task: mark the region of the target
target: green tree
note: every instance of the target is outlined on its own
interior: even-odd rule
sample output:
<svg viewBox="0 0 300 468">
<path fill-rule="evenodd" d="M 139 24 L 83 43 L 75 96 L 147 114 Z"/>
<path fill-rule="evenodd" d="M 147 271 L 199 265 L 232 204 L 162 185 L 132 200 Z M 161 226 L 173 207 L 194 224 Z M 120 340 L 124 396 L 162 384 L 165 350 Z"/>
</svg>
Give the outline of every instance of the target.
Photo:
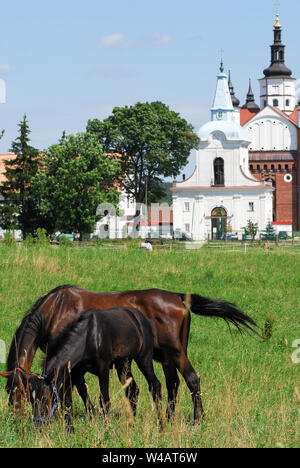
<svg viewBox="0 0 300 468">
<path fill-rule="evenodd" d="M 276 238 L 276 232 L 270 221 L 267 224 L 266 228 L 263 234 L 263 237 L 266 239 L 271 240 L 275 240 Z"/>
<path fill-rule="evenodd" d="M 15 158 L 5 161 L 5 179 L 0 188 L 0 193 L 5 198 L 0 208 L 0 224 L 3 229 L 20 229 L 24 239 L 28 233 L 33 234 L 39 226 L 39 220 L 38 211 L 32 188 L 32 181 L 39 169 L 41 160 L 38 150 L 29 144 L 30 140 L 29 137 L 30 131 L 25 114 L 23 119 L 19 125 L 19 136 L 12 144 L 10 151 L 16 155 Z"/>
<path fill-rule="evenodd" d="M 157 189 L 161 196 L 161 187 L 159 183 L 163 177 L 176 176 L 187 163 L 190 152 L 198 146 L 199 140 L 191 125 L 177 113 L 170 110 L 168 106 L 160 102 L 145 103 L 138 103 L 133 106 L 115 107 L 112 114 L 102 122 L 97 119 L 89 120 L 87 126 L 87 131 L 95 135 L 105 152 L 116 152 L 122 154 L 123 169 L 126 174 L 123 184 L 125 191 L 139 203 L 145 202 L 146 196 L 146 191 L 150 193 L 152 198 Z"/>
<path fill-rule="evenodd" d="M 258 229 L 258 223 L 254 223 L 253 221 L 249 220 L 248 219 L 247 226 L 243 228 L 245 233 L 245 235 L 250 235 L 252 239 L 253 241 L 257 233 Z"/>
<path fill-rule="evenodd" d="M 98 219 L 97 208 L 101 203 L 110 203 L 114 205 L 118 204 L 119 194 L 115 184 L 122 170 L 118 161 L 105 155 L 95 136 L 87 133 L 78 133 L 80 134 L 66 136 L 57 144 L 49 147 L 44 156 L 44 170 L 37 174 L 34 180 L 34 189 L 36 196 L 39 196 L 39 208 L 42 215 L 50 217 L 52 228 L 52 232 L 56 230 L 68 233 L 79 233 L 82 240 L 82 234 L 92 232 Z"/>
</svg>

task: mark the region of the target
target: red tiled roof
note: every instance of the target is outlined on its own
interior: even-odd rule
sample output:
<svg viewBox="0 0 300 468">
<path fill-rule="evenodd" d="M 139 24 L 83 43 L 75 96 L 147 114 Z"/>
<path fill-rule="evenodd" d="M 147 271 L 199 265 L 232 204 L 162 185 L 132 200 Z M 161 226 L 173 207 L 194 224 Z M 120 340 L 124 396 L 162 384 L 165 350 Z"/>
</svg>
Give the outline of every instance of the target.
<svg viewBox="0 0 300 468">
<path fill-rule="evenodd" d="M 265 107 L 269 107 L 286 119 L 295 125 L 298 126 L 298 111 L 296 106 L 294 110 L 291 115 L 288 115 L 277 107 L 271 106 L 272 105 L 268 105 Z M 243 126 L 250 120 L 258 113 L 263 109 L 256 111 L 258 112 L 251 112 L 247 109 L 241 109 L 240 112 L 240 125 Z"/>
<path fill-rule="evenodd" d="M 241 108 L 240 113 L 240 125 L 242 126 L 255 116 L 261 110 L 259 110 L 252 112 L 245 108 L 246 109 Z"/>
</svg>

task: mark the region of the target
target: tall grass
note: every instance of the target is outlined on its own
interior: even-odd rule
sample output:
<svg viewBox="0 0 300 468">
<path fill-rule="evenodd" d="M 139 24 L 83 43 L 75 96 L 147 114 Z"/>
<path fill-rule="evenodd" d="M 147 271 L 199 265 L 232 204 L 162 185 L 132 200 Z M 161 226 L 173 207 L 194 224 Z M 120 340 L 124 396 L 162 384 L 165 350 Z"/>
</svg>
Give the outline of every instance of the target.
<svg viewBox="0 0 300 468">
<path fill-rule="evenodd" d="M 141 389 L 136 420 L 131 426 L 122 389 L 114 371 L 111 371 L 110 390 L 112 409 L 110 421 L 105 423 L 99 415 L 89 422 L 79 396 L 74 392 L 74 434 L 67 433 L 60 411 L 53 422 L 38 430 L 33 426 L 31 409 L 27 407 L 24 414 L 16 416 L 8 409 L 4 378 L 0 382 L 0 446 L 8 447 L 298 447 L 300 438 L 299 404 L 294 390 L 300 385 L 300 364 L 294 364 L 291 359 L 293 341 L 300 338 L 300 306 L 299 257 L 279 252 L 268 255 L 261 250 L 250 251 L 246 254 L 213 252 L 205 249 L 198 251 L 159 251 L 147 252 L 136 249 L 106 250 L 96 247 L 87 248 L 34 246 L 0 245 L 0 339 L 4 340 L 8 349 L 14 332 L 24 314 L 40 296 L 61 283 L 75 284 L 91 290 L 108 291 L 157 287 L 178 292 L 189 292 L 233 302 L 258 323 L 263 334 L 267 316 L 272 317 L 272 328 L 266 341 L 253 336 L 241 336 L 234 330 L 229 331 L 224 321 L 192 316 L 189 346 L 189 357 L 201 378 L 201 390 L 206 417 L 203 423 L 193 426 L 192 421 L 192 401 L 182 377 L 174 423 L 166 423 L 165 431 L 160 431 L 154 407 L 144 378 L 137 368 L 133 367 L 134 375 Z M 92 402 L 98 407 L 99 388 L 97 378 L 86 374 Z M 155 369 L 163 387 L 163 402 L 166 403 L 166 390 L 161 364 L 155 363 Z M 40 371 L 41 351 L 34 361 L 33 370 Z M 0 364 L 0 370 L 5 370 L 5 364 Z"/>
</svg>

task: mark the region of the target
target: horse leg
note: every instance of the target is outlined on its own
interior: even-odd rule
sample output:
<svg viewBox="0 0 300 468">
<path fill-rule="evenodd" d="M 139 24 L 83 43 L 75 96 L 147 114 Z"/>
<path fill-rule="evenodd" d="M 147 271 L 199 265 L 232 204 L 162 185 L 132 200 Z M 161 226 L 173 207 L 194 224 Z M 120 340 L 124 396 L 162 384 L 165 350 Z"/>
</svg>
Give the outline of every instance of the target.
<svg viewBox="0 0 300 468">
<path fill-rule="evenodd" d="M 72 423 L 73 409 L 73 401 L 72 394 L 73 386 L 71 380 L 71 375 L 66 375 L 62 387 L 59 393 L 60 399 L 62 405 L 66 427 L 68 431 L 73 432 L 74 428 Z"/>
<path fill-rule="evenodd" d="M 176 367 L 174 363 L 169 361 L 166 361 L 162 363 L 165 376 L 168 395 L 168 401 L 166 413 L 166 416 L 168 420 L 172 419 L 174 417 L 176 400 L 178 391 L 179 384 L 180 382 L 177 373 Z"/>
<path fill-rule="evenodd" d="M 198 375 L 188 359 L 183 349 L 180 349 L 180 351 L 177 350 L 172 356 L 175 364 L 177 368 L 184 378 L 189 389 L 191 393 L 194 409 L 194 422 L 197 422 L 203 418 L 204 414 L 201 397 L 200 386 L 200 379 Z"/>
<path fill-rule="evenodd" d="M 133 415 L 135 418 L 136 414 L 137 401 L 139 393 L 139 389 L 135 381 L 131 372 L 131 361 L 126 361 L 121 363 L 115 364 L 119 380 L 123 386 L 127 384 L 125 391 L 126 398 L 128 399 L 130 404 Z M 127 382 L 131 379 L 130 383 Z"/>
<path fill-rule="evenodd" d="M 152 356 L 152 353 L 147 353 L 144 357 L 140 356 L 135 359 L 136 362 L 139 368 L 145 377 L 147 381 L 153 400 L 155 404 L 161 429 L 163 429 L 163 423 L 161 401 L 161 385 L 154 372 Z"/>
<path fill-rule="evenodd" d="M 100 406 L 102 410 L 103 414 L 105 418 L 108 418 L 110 411 L 109 389 L 109 367 L 110 369 L 109 363 L 101 362 L 99 365 L 99 370 L 98 377 L 100 389 Z"/>
<path fill-rule="evenodd" d="M 73 384 L 77 389 L 80 396 L 84 403 L 88 416 L 91 418 L 95 415 L 95 409 L 89 397 L 89 396 L 86 383 L 85 384 L 84 376 L 82 375 L 78 376 L 76 374 L 73 378 Z"/>
</svg>

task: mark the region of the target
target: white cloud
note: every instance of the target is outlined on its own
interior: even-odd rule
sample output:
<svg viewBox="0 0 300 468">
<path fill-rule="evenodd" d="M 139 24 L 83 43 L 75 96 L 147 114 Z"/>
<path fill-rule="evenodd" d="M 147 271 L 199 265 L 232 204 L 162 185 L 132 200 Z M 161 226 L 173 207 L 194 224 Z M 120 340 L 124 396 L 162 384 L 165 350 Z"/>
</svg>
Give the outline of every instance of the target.
<svg viewBox="0 0 300 468">
<path fill-rule="evenodd" d="M 101 48 L 124 48 L 128 47 L 133 44 L 129 41 L 123 33 L 114 33 L 114 34 L 103 36 L 98 45 L 100 49 Z"/>
</svg>

